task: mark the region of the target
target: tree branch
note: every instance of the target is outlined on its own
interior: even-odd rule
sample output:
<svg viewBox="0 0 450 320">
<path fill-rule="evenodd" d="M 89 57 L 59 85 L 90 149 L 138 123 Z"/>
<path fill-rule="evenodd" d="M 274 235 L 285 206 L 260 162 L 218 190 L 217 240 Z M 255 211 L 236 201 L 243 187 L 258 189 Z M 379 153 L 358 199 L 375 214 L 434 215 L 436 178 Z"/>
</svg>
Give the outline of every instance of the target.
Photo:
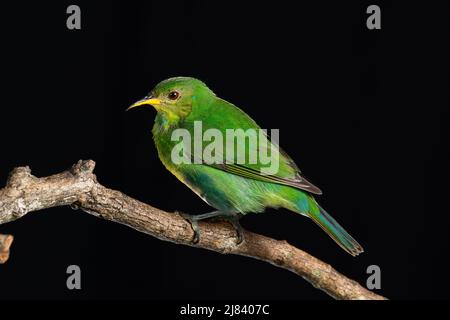
<svg viewBox="0 0 450 320">
<path fill-rule="evenodd" d="M 286 242 L 273 239 L 247 231 L 244 232 L 245 241 L 236 246 L 236 233 L 232 226 L 225 222 L 200 222 L 201 235 L 200 242 L 194 245 L 192 241 L 194 234 L 190 224 L 178 214 L 166 212 L 131 198 L 120 192 L 106 188 L 97 182 L 96 177 L 93 173 L 95 162 L 91 160 L 80 161 L 67 171 L 47 177 L 35 178 L 28 167 L 18 167 L 11 172 L 5 188 L 0 190 L 0 224 L 12 221 L 22 217 L 29 212 L 59 206 L 70 205 L 107 220 L 123 224 L 163 240 L 185 245 L 212 250 L 221 253 L 242 255 L 262 260 L 295 273 L 336 299 L 361 299 L 380 300 L 385 298 L 366 289 L 338 272 L 329 265 Z M 7 252 L 12 240 L 11 236 L 8 241 L 0 240 L 0 247 Z"/>
<path fill-rule="evenodd" d="M 9 249 L 13 241 L 13 236 L 0 234 L 0 264 L 2 264 L 6 262 L 8 260 L 9 256 Z"/>
</svg>

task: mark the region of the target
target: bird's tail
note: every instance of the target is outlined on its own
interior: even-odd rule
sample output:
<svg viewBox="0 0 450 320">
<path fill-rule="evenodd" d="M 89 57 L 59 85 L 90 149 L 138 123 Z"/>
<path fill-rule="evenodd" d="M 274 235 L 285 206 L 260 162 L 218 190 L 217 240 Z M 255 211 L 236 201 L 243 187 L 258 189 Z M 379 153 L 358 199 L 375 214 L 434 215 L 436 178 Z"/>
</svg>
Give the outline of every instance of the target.
<svg viewBox="0 0 450 320">
<path fill-rule="evenodd" d="M 364 251 L 362 247 L 351 235 L 347 233 L 343 227 L 322 208 L 314 201 L 316 200 L 311 199 L 317 207 L 318 210 L 310 210 L 308 216 L 326 232 L 334 241 L 346 251 L 353 256 L 356 256 Z"/>
</svg>

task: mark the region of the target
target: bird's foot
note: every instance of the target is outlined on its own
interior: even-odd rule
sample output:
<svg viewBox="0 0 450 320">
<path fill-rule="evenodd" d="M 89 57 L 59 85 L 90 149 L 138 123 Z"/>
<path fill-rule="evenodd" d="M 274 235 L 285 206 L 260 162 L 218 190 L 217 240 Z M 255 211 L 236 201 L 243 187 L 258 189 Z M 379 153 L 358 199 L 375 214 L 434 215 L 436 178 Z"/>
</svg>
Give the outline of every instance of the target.
<svg viewBox="0 0 450 320">
<path fill-rule="evenodd" d="M 187 221 L 189 222 L 194 233 L 193 239 L 192 240 L 193 244 L 197 244 L 199 242 L 200 238 L 200 231 L 198 223 L 198 219 L 195 219 L 195 216 L 188 214 L 183 213 L 181 212 L 177 212 L 179 215 Z"/>
<path fill-rule="evenodd" d="M 239 245 L 245 240 L 244 235 L 244 230 L 240 224 L 239 221 L 239 217 L 235 215 L 229 215 L 231 216 L 226 216 L 220 217 L 224 220 L 230 223 L 234 228 L 236 232 L 237 238 L 236 246 L 237 245 Z"/>
<path fill-rule="evenodd" d="M 233 226 L 236 231 L 237 235 L 237 240 L 236 245 L 240 245 L 244 240 L 244 231 L 242 227 L 239 222 L 239 216 L 234 214 L 230 214 L 219 211 L 212 212 L 198 215 L 192 215 L 179 212 L 178 213 L 180 216 L 189 222 L 194 232 L 194 236 L 192 242 L 196 245 L 200 240 L 200 229 L 198 223 L 198 221 L 206 219 L 216 220 L 224 220 L 228 222 Z"/>
</svg>

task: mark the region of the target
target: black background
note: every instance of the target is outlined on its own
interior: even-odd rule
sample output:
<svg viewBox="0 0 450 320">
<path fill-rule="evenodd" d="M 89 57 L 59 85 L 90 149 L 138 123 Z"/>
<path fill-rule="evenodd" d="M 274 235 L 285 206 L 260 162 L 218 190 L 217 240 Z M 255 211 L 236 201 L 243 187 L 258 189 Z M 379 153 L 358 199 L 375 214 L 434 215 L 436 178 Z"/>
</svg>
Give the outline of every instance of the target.
<svg viewBox="0 0 450 320">
<path fill-rule="evenodd" d="M 448 256 L 450 220 L 446 203 L 448 187 L 444 181 L 448 144 L 444 139 L 444 126 L 448 126 L 449 86 L 446 10 L 432 3 L 344 1 L 246 2 L 125 2 L 64 1 L 2 4 L 1 33 L 2 61 L 0 181 L 6 181 L 8 173 L 14 166 L 29 165 L 38 177 L 65 170 L 79 159 L 96 159 L 96 174 L 101 183 L 165 210 L 202 213 L 211 209 L 164 169 L 158 159 L 150 132 L 155 114 L 151 108 L 124 113 L 126 106 L 145 95 L 157 82 L 172 76 L 194 76 L 206 82 L 217 95 L 236 104 L 253 117 L 263 128 L 280 128 L 280 145 L 295 159 L 305 175 L 325 192 L 318 200 L 367 250 L 357 258 L 350 257 L 309 220 L 284 210 L 269 210 L 264 214 L 246 216 L 241 222 L 247 229 L 280 239 L 284 239 L 326 261 L 346 275 L 364 284 L 367 277 L 366 268 L 374 263 L 382 269 L 382 294 L 394 299 L 449 298 Z M 125 227 L 65 207 L 34 213 L 0 227 L 0 232 L 15 235 L 10 261 L 0 267 L 0 298 L 263 299 L 330 299 L 293 273 L 249 258 L 224 255 L 163 242 Z M 75 263 L 82 269 L 82 291 L 66 290 L 66 268 Z M 66 29 L 66 7 L 78 3 L 82 13 L 82 30 L 76 31 Z M 366 7 L 371 4 L 381 5 L 382 30 L 366 29 Z"/>
</svg>

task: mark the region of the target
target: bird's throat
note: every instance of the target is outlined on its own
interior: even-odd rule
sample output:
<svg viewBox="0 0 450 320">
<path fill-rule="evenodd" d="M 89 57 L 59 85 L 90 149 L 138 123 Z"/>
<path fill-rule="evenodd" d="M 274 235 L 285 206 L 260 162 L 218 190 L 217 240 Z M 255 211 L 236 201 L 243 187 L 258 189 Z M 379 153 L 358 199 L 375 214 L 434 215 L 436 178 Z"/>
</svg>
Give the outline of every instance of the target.
<svg viewBox="0 0 450 320">
<path fill-rule="evenodd" d="M 155 125 L 153 129 L 155 130 L 162 131 L 166 131 L 170 128 L 175 127 L 180 120 L 180 117 L 174 113 L 169 111 L 159 111 L 155 119 Z"/>
</svg>

